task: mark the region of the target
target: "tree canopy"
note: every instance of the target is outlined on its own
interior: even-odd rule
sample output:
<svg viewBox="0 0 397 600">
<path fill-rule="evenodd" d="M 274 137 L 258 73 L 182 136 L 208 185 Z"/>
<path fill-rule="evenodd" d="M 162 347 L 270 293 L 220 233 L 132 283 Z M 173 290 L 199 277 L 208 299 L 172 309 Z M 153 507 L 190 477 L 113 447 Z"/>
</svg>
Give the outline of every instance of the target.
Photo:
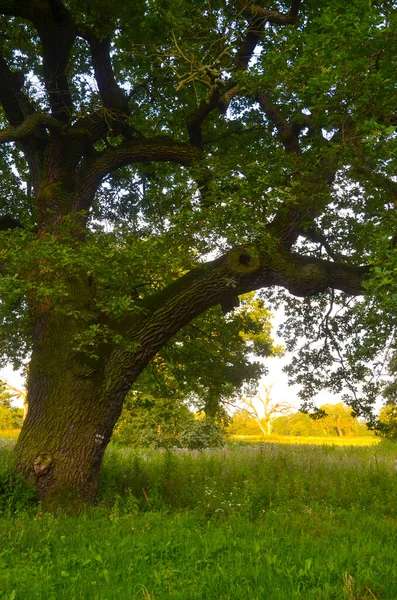
<svg viewBox="0 0 397 600">
<path fill-rule="evenodd" d="M 396 123 L 395 86 L 397 29 L 395 4 L 391 1 L 259 0 L 140 0 L 134 3 L 72 0 L 0 0 L 0 121 L 1 206 L 0 229 L 1 316 L 0 349 L 5 359 L 19 364 L 30 354 L 29 411 L 17 448 L 19 469 L 38 482 L 43 496 L 62 482 L 87 499 L 93 499 L 101 458 L 127 394 L 142 371 L 178 332 L 213 306 L 221 305 L 225 324 L 240 295 L 258 289 L 267 307 L 285 303 L 287 347 L 292 348 L 303 335 L 309 343 L 295 359 L 290 376 L 301 382 L 305 399 L 321 386 L 350 390 L 354 410 L 366 412 L 378 389 L 372 378 L 395 352 L 396 300 Z"/>
</svg>

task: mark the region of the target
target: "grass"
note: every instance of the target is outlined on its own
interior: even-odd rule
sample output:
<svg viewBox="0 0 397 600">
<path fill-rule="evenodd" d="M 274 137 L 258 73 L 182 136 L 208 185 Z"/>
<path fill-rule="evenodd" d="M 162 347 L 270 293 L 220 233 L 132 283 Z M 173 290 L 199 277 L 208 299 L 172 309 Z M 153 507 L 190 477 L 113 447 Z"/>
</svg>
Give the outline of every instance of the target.
<svg viewBox="0 0 397 600">
<path fill-rule="evenodd" d="M 80 516 L 48 515 L 17 498 L 3 507 L 3 516 L 0 520 L 0 598 L 7 600 L 76 600 L 172 599 L 183 600 L 395 600 L 397 596 L 397 471 L 397 446 L 383 443 L 376 446 L 350 447 L 267 444 L 249 446 L 233 445 L 220 451 L 190 452 L 129 451 L 111 447 L 106 455 L 98 504 Z M 10 445 L 0 448 L 0 478 L 10 465 Z"/>
</svg>

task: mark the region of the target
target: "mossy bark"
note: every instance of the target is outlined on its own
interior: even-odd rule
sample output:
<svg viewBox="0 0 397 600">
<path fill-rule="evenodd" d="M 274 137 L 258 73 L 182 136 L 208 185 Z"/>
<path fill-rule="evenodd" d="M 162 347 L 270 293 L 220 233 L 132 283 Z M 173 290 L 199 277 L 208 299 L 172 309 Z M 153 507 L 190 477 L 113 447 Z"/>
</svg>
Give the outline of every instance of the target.
<svg viewBox="0 0 397 600">
<path fill-rule="evenodd" d="M 103 396 L 103 376 L 100 368 L 93 369 L 82 356 L 75 352 L 74 341 L 79 325 L 77 321 L 64 316 L 44 316 L 37 320 L 35 340 L 29 371 L 28 399 L 29 409 L 16 448 L 17 469 L 37 485 L 39 498 L 46 504 L 55 506 L 66 500 L 71 507 L 76 502 L 92 502 L 96 497 L 98 477 L 104 452 L 119 412 L 114 406 L 113 414 L 109 415 L 109 404 Z"/>
</svg>

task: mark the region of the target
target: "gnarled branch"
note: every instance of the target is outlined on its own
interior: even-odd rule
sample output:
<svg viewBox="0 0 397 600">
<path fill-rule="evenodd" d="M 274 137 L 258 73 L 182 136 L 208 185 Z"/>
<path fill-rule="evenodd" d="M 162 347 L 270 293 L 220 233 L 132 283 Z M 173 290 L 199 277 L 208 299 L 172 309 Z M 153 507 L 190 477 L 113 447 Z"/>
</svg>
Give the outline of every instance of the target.
<svg viewBox="0 0 397 600">
<path fill-rule="evenodd" d="M 95 34 L 93 30 L 80 26 L 79 33 L 88 43 L 90 47 L 96 82 L 105 108 L 112 110 L 114 114 L 121 120 L 125 119 L 130 113 L 129 105 L 127 96 L 119 86 L 116 81 L 110 56 L 111 42 L 110 38 L 99 39 Z"/>
</svg>

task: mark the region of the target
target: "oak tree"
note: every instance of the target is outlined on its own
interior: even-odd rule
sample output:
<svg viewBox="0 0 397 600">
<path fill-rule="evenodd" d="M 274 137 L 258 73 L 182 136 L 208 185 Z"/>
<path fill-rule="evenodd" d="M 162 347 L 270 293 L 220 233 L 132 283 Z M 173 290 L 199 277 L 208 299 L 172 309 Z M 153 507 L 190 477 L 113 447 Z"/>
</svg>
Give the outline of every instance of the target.
<svg viewBox="0 0 397 600">
<path fill-rule="evenodd" d="M 0 0 L 1 212 L 0 228 L 1 318 L 0 347 L 4 357 L 18 364 L 30 355 L 28 390 L 29 410 L 15 451 L 18 470 L 37 483 L 40 497 L 50 505 L 65 498 L 94 501 L 102 458 L 127 394 L 143 370 L 175 334 L 212 306 L 220 305 L 225 314 L 237 306 L 240 294 L 261 289 L 264 298 L 283 298 L 283 289 L 295 296 L 316 299 L 299 305 L 298 314 L 321 315 L 329 350 L 330 332 L 348 336 L 349 322 L 333 332 L 327 294 L 367 295 L 380 298 L 379 313 L 394 314 L 396 187 L 393 177 L 396 145 L 395 69 L 396 15 L 391 1 L 259 0 L 138 0 L 132 3 L 119 0 Z M 334 355 L 324 350 L 324 365 Z"/>
</svg>

